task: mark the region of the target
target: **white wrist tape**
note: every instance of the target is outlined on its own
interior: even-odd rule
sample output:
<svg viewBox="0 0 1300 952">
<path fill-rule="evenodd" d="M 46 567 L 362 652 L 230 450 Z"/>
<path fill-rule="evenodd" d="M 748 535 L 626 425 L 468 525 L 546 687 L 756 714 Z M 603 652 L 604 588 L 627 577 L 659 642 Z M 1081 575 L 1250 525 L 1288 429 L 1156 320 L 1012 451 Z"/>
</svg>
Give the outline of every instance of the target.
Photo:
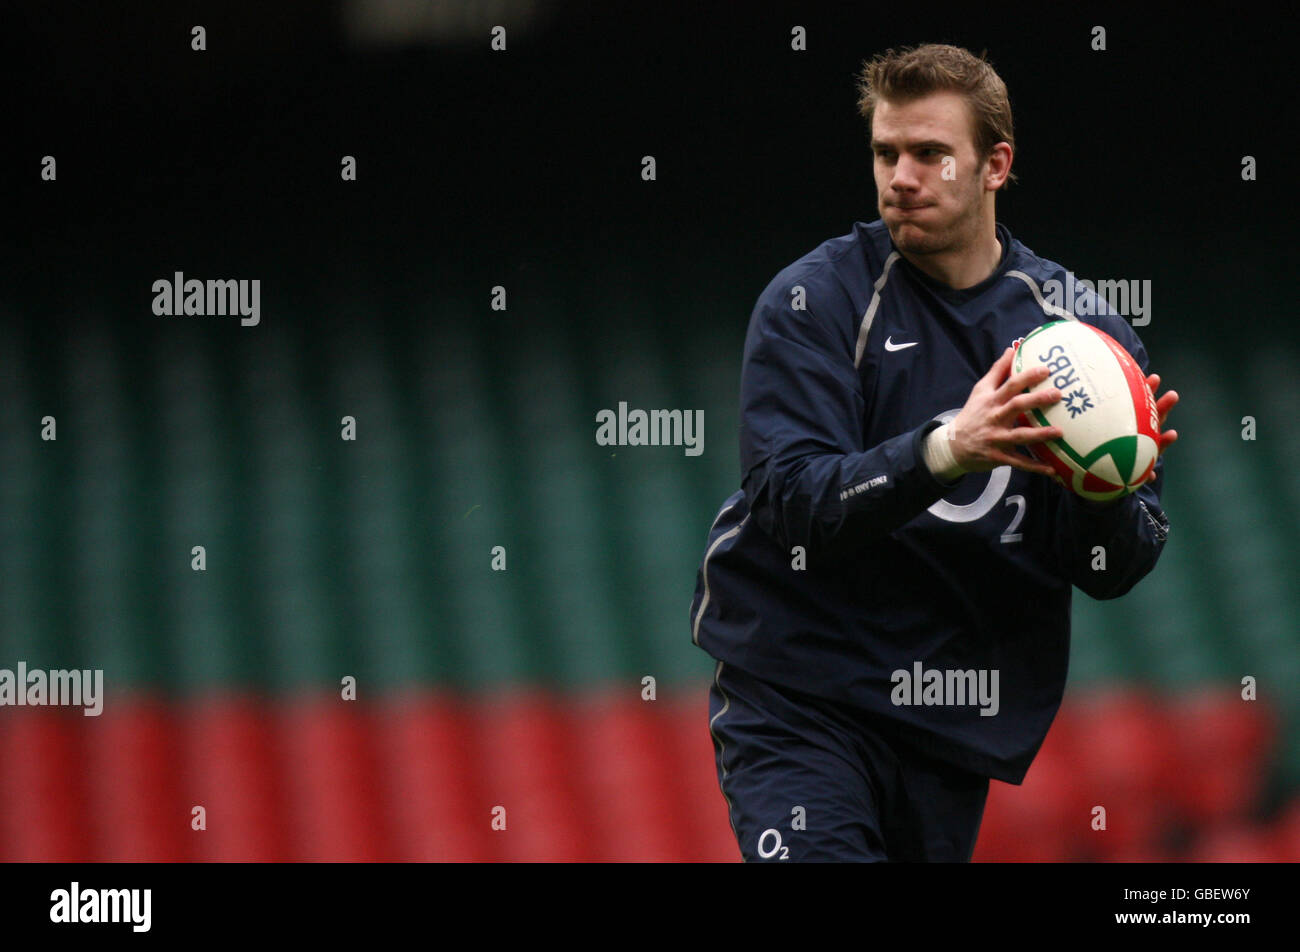
<svg viewBox="0 0 1300 952">
<path fill-rule="evenodd" d="M 943 424 L 928 434 L 923 442 L 924 461 L 931 473 L 944 482 L 953 482 L 966 471 L 956 463 L 952 450 L 950 436 L 950 424 Z"/>
</svg>

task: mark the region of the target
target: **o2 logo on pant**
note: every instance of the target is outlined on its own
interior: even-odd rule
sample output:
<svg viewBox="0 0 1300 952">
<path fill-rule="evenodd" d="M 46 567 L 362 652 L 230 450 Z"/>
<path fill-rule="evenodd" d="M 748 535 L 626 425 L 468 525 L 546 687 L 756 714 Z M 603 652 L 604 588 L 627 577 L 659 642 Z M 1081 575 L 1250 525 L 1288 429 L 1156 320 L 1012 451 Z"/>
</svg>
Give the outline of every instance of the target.
<svg viewBox="0 0 1300 952">
<path fill-rule="evenodd" d="M 989 482 L 980 496 L 971 503 L 960 505 L 941 499 L 930 506 L 927 511 L 938 518 L 955 523 L 966 523 L 976 521 L 992 511 L 1009 486 L 1012 466 L 1005 465 L 994 468 L 989 474 Z M 1017 508 L 1000 539 L 1003 544 L 1018 542 L 1024 537 L 1017 530 L 1025 514 L 1026 502 L 1022 495 L 1014 494 L 1006 497 L 1004 505 Z M 934 418 L 943 423 L 950 423 L 958 414 L 961 408 L 955 408 L 939 414 Z"/>
<path fill-rule="evenodd" d="M 772 827 L 762 833 L 758 839 L 757 850 L 759 857 L 763 859 L 769 859 L 776 858 L 780 860 L 788 859 L 788 846 L 783 845 L 780 832 Z"/>
</svg>

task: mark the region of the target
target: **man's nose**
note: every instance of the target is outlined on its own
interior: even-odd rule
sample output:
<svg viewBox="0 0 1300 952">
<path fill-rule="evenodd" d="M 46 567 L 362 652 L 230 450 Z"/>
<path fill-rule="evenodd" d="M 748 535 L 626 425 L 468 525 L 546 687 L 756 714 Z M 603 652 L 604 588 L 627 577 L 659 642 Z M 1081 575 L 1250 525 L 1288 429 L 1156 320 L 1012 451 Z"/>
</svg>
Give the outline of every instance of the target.
<svg viewBox="0 0 1300 952">
<path fill-rule="evenodd" d="M 918 164 L 910 157 L 902 155 L 897 160 L 891 182 L 892 187 L 904 190 L 914 190 L 920 187 L 919 169 Z"/>
</svg>

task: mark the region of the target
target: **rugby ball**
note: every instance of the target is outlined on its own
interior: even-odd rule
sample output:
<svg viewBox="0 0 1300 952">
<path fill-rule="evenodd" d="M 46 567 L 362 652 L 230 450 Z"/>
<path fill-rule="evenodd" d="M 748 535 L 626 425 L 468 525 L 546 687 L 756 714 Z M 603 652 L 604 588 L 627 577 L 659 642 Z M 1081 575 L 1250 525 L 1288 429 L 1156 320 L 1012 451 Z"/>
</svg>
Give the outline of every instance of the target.
<svg viewBox="0 0 1300 952">
<path fill-rule="evenodd" d="M 1159 423 L 1155 401 L 1140 366 L 1118 342 L 1095 326 L 1076 320 L 1057 320 L 1035 329 L 1016 347 L 1012 373 L 1043 365 L 1050 371 L 1048 377 L 1026 393 L 1056 387 L 1063 399 L 1046 407 L 1036 407 L 1017 418 L 1020 426 L 1056 426 L 1062 430 L 1062 438 L 1025 446 L 1034 457 L 1052 467 L 1066 486 L 1079 496 L 1096 501 L 1110 500 L 1137 490 L 1150 475 L 1158 457 Z"/>
</svg>

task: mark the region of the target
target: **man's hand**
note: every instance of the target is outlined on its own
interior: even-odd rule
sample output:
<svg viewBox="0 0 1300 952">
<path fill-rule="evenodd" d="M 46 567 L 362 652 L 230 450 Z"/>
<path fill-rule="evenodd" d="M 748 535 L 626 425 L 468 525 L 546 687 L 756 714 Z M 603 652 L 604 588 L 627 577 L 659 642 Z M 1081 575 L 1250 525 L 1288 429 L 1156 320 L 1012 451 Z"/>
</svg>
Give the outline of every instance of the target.
<svg viewBox="0 0 1300 952">
<path fill-rule="evenodd" d="M 1042 364 L 1009 377 L 1014 351 L 1010 346 L 974 386 L 965 405 L 948 427 L 952 453 L 957 463 L 966 471 L 983 472 L 1005 465 L 1051 477 L 1055 473 L 1050 467 L 1018 452 L 1017 447 L 1058 438 L 1063 434 L 1059 427 L 1016 427 L 1016 415 L 1035 407 L 1044 407 L 1060 401 L 1061 391 L 1050 387 L 1032 394 L 1021 392 L 1043 381 L 1050 372 Z"/>
<path fill-rule="evenodd" d="M 1171 390 L 1156 399 L 1156 405 L 1158 416 L 1158 430 L 1162 430 L 1169 412 L 1179 399 L 1177 392 Z M 1160 432 L 1158 443 L 1158 457 L 1179 438 L 1176 429 Z M 1162 378 L 1157 374 L 1151 374 L 1146 379 L 1147 384 L 1154 397 L 1156 394 Z M 1153 468 L 1151 475 L 1147 478 L 1147 482 L 1154 482 L 1156 475 Z"/>
</svg>

